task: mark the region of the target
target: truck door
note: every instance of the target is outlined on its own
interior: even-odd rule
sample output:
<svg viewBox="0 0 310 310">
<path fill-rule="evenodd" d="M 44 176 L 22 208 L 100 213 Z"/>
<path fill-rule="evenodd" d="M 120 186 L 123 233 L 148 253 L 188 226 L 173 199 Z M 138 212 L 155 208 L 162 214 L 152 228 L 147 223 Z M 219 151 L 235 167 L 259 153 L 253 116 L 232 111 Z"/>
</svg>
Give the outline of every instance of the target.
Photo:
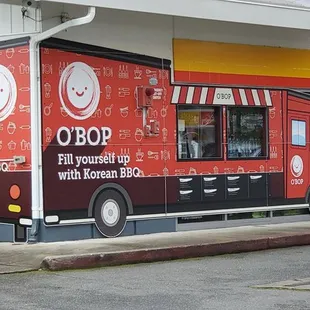
<svg viewBox="0 0 310 310">
<path fill-rule="evenodd" d="M 287 153 L 287 161 L 286 165 L 287 169 L 286 177 L 287 183 L 287 198 L 304 198 L 308 189 L 309 179 L 309 114 L 305 109 L 302 113 L 298 108 L 295 110 L 288 110 L 288 120 Z M 293 99 L 289 99 L 289 107 L 299 107 L 300 102 L 296 101 L 296 106 Z"/>
</svg>

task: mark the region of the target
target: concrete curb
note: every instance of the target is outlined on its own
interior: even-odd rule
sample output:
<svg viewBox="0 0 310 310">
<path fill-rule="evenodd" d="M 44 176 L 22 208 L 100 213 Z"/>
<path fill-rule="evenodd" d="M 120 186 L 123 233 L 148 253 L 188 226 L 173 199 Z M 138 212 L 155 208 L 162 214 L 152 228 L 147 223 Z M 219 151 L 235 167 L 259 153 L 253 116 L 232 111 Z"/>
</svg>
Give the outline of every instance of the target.
<svg viewBox="0 0 310 310">
<path fill-rule="evenodd" d="M 180 259 L 195 258 L 227 254 L 256 251 L 289 247 L 296 246 L 310 245 L 310 234 L 302 234 L 298 235 L 294 235 L 260 238 L 252 240 L 241 240 L 221 243 L 178 246 L 162 248 L 138 250 L 132 250 L 119 252 L 103 253 L 95 253 L 91 254 L 54 256 L 46 257 L 41 264 L 41 269 L 45 270 L 54 271 L 78 269 L 92 268 L 130 264 L 147 263 Z"/>
<path fill-rule="evenodd" d="M 0 275 L 18 274 L 20 274 L 33 272 L 37 272 L 39 270 L 36 268 L 22 268 L 20 269 L 15 270 L 15 269 L 11 271 L 12 270 L 6 271 L 0 271 Z"/>
</svg>

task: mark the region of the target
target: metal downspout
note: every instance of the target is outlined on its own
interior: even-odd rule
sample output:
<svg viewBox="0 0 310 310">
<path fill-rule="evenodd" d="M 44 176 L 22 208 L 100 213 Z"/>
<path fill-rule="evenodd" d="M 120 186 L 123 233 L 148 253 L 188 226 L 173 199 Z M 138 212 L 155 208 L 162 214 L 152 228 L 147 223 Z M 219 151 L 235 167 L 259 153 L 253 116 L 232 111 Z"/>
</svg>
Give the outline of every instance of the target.
<svg viewBox="0 0 310 310">
<path fill-rule="evenodd" d="M 71 27 L 87 24 L 92 22 L 95 16 L 96 11 L 95 7 L 89 7 L 87 15 L 79 18 L 73 19 L 32 37 L 29 44 L 30 62 L 30 96 L 31 108 L 30 112 L 31 122 L 31 162 L 32 166 L 31 173 L 31 193 L 32 221 L 32 225 L 28 243 L 34 243 L 38 242 L 38 238 L 40 225 L 40 221 L 43 217 L 43 194 L 42 167 L 41 144 L 41 94 L 40 75 L 41 67 L 40 60 L 39 43 L 44 40 L 51 37 L 56 34 Z"/>
</svg>

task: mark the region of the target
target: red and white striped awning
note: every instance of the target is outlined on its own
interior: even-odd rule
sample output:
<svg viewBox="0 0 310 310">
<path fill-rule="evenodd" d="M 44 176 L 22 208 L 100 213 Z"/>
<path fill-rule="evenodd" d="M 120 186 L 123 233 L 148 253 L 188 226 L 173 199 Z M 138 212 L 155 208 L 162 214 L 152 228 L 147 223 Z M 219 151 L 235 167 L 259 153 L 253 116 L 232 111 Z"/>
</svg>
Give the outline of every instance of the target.
<svg viewBox="0 0 310 310">
<path fill-rule="evenodd" d="M 187 86 L 174 86 L 173 91 L 171 102 L 173 104 L 209 104 L 230 105 L 253 106 L 272 106 L 272 101 L 271 97 L 270 90 L 258 89 L 227 88 L 204 87 Z"/>
</svg>

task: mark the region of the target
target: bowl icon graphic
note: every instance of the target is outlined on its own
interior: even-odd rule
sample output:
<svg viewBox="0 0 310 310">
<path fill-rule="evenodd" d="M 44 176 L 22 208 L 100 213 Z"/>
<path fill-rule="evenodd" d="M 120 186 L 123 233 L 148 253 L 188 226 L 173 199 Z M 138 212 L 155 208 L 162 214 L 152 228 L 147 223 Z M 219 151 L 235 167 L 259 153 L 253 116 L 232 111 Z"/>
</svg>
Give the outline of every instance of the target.
<svg viewBox="0 0 310 310">
<path fill-rule="evenodd" d="M 303 162 L 302 158 L 298 155 L 296 155 L 292 157 L 290 167 L 291 165 L 291 171 L 293 175 L 293 176 L 297 178 L 301 176 L 303 172 Z"/>
<path fill-rule="evenodd" d="M 1 122 L 7 118 L 12 112 L 15 106 L 17 95 L 17 89 L 16 82 L 13 75 L 12 74 L 7 68 L 2 65 L 0 65 L 0 122 Z"/>
<path fill-rule="evenodd" d="M 71 117 L 78 120 L 83 120 L 89 118 L 97 109 L 100 97 L 100 85 L 97 76 L 91 67 L 84 63 L 80 62 L 74 62 L 67 66 L 62 73 L 59 84 L 59 97 L 64 111 Z"/>
</svg>

